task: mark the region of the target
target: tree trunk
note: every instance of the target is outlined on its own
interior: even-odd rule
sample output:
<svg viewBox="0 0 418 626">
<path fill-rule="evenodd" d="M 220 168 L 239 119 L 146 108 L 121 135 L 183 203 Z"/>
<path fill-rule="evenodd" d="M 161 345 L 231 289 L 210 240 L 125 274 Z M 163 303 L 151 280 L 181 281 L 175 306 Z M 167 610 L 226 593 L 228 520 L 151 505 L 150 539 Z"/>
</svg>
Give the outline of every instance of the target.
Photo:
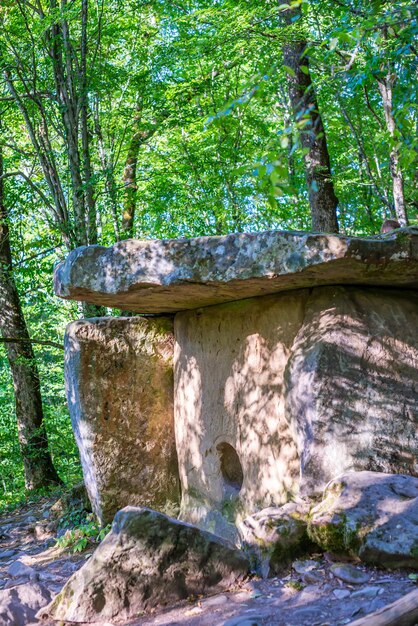
<svg viewBox="0 0 418 626">
<path fill-rule="evenodd" d="M 396 78 L 395 74 L 389 71 L 384 79 L 380 79 L 378 83 L 383 103 L 384 113 L 387 129 L 391 138 L 392 146 L 390 152 L 390 171 L 392 179 L 393 191 L 393 196 L 396 218 L 402 226 L 408 226 L 408 221 L 405 204 L 403 175 L 399 160 L 399 151 L 395 139 L 395 121 L 393 113 L 393 86 Z"/>
<path fill-rule="evenodd" d="M 338 224 L 336 211 L 338 202 L 333 186 L 329 154 L 325 132 L 309 70 L 309 63 L 306 53 L 307 42 L 295 34 L 296 38 L 283 46 L 284 63 L 288 69 L 288 84 L 290 100 L 294 117 L 300 129 L 300 139 L 302 147 L 306 153 L 304 154 L 305 172 L 308 190 L 313 230 L 323 232 L 338 232 Z M 285 21 L 290 26 L 300 14 L 300 9 L 285 10 Z"/>
<path fill-rule="evenodd" d="M 36 489 L 61 482 L 53 465 L 49 451 L 46 433 L 43 421 L 43 414 L 39 376 L 33 351 L 13 275 L 7 212 L 4 199 L 3 164 L 2 150 L 0 145 L 0 331 L 5 338 L 9 337 L 18 338 L 19 342 L 6 344 L 7 353 L 13 379 L 19 442 L 24 465 L 26 487 L 31 490 Z"/>
<path fill-rule="evenodd" d="M 136 207 L 137 179 L 137 162 L 140 149 L 142 145 L 155 134 L 163 120 L 168 116 L 167 112 L 162 113 L 160 119 L 153 122 L 153 125 L 147 128 L 141 128 L 141 107 L 138 105 L 134 121 L 134 133 L 130 142 L 123 172 L 123 184 L 125 191 L 124 203 L 122 221 L 122 232 L 121 237 L 124 239 L 134 237 L 134 222 Z"/>
</svg>

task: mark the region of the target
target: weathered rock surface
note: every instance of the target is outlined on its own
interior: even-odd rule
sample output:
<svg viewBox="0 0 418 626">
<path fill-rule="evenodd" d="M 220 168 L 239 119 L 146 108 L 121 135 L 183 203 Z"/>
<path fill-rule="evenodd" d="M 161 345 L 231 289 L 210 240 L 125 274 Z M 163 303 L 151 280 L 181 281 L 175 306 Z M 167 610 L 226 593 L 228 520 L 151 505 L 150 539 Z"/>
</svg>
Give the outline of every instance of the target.
<svg viewBox="0 0 418 626">
<path fill-rule="evenodd" d="M 48 517 L 57 518 L 62 517 L 75 509 L 79 511 L 91 512 L 91 504 L 84 482 L 80 482 L 72 487 L 70 490 L 65 492 L 54 504 L 47 513 Z"/>
<path fill-rule="evenodd" d="M 292 346 L 285 374 L 285 411 L 298 445 L 300 460 L 302 493 L 321 492 L 330 479 L 348 470 L 367 470 L 418 475 L 418 293 L 406 290 L 365 289 L 335 286 L 314 289 L 305 305 L 303 322 Z"/>
<path fill-rule="evenodd" d="M 0 590 L 0 626 L 25 626 L 34 620 L 37 612 L 51 601 L 51 594 L 44 586 L 37 583 L 32 582 L 23 584 L 6 589 Z"/>
<path fill-rule="evenodd" d="M 402 475 L 388 475 L 381 473 L 364 471 L 348 473 L 336 479 L 327 487 L 324 500 L 312 510 L 308 530 L 310 537 L 323 548 L 338 553 L 346 553 L 359 557 L 365 562 L 391 568 L 406 567 L 418 570 L 418 478 Z"/>
<path fill-rule="evenodd" d="M 31 578 L 35 574 L 35 570 L 19 560 L 16 560 L 8 567 L 7 572 L 12 578 Z"/>
<path fill-rule="evenodd" d="M 131 240 L 120 242 L 109 248 L 94 246 L 77 248 L 55 270 L 55 290 L 57 295 L 65 299 L 81 300 L 143 313 L 173 312 L 289 290 L 331 284 L 356 284 L 418 288 L 418 228 L 411 227 L 390 234 L 371 238 L 352 238 L 334 235 L 271 231 L 253 234 L 240 233 L 219 237 L 203 237 L 191 239 L 139 241 Z"/>
<path fill-rule="evenodd" d="M 307 523 L 306 518 L 309 511 L 309 504 L 290 502 L 281 507 L 269 507 L 250 516 L 237 525 L 245 552 L 250 555 L 250 560 L 255 571 L 264 577 L 271 576 L 280 571 L 293 559 L 300 554 L 306 553 L 313 546 L 307 534 Z"/>
<path fill-rule="evenodd" d="M 260 509 L 284 504 L 298 488 L 300 467 L 297 449 L 285 414 L 284 391 L 284 372 L 294 339 L 303 322 L 305 303 L 309 295 L 308 289 L 178 313 L 175 318 L 175 425 L 182 493 L 181 518 L 211 531 L 234 539 L 229 529 L 221 523 L 222 519 L 233 523 Z"/>
<path fill-rule="evenodd" d="M 68 326 L 65 339 L 65 371 L 67 396 L 73 427 L 81 458 L 85 483 L 94 511 L 103 523 L 110 522 L 117 510 L 129 504 L 152 506 L 160 510 L 179 500 L 178 474 L 173 421 L 173 371 L 172 362 L 173 346 L 172 323 L 168 318 L 151 319 L 139 318 L 96 318 L 73 322 Z"/>
<path fill-rule="evenodd" d="M 191 596 L 224 590 L 245 577 L 249 569 L 249 564 L 245 557 L 226 542 L 215 536 L 151 510 L 143 508 L 126 507 L 115 516 L 112 529 L 89 561 L 70 579 L 61 592 L 48 607 L 40 612 L 41 617 L 74 622 L 90 622 L 104 620 L 126 620 L 157 607 L 166 606 Z"/>
<path fill-rule="evenodd" d="M 182 493 L 181 518 L 233 539 L 233 532 L 226 522 L 238 521 L 260 509 L 283 504 L 300 489 L 303 495 L 321 492 L 333 477 L 350 470 L 367 470 L 418 475 L 418 292 L 406 290 L 332 286 L 296 291 L 178 313 L 175 318 L 175 423 Z"/>
</svg>

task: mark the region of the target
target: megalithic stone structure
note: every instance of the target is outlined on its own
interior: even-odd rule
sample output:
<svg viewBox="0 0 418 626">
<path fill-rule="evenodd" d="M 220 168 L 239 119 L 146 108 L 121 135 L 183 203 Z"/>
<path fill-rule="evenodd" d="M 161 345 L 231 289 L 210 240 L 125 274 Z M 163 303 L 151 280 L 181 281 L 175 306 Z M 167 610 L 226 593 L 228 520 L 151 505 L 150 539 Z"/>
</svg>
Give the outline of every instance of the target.
<svg viewBox="0 0 418 626">
<path fill-rule="evenodd" d="M 103 525 L 111 522 L 116 512 L 128 503 L 145 505 L 171 513 L 178 507 L 180 493 L 174 435 L 173 376 L 173 323 L 171 318 L 107 317 L 75 321 L 68 325 L 65 338 L 65 371 L 66 389 L 72 424 L 80 454 L 86 487 L 95 513 Z"/>
<path fill-rule="evenodd" d="M 336 475 L 350 470 L 369 470 L 418 475 L 418 228 L 412 227 L 374 238 L 349 238 L 344 236 L 273 231 L 261 233 L 160 241 L 123 241 L 110 248 L 92 246 L 75 249 L 55 271 L 56 295 L 138 312 L 144 317 L 77 321 L 68 327 L 66 373 L 70 410 L 81 454 L 87 485 L 99 516 L 108 519 L 117 509 L 129 504 L 153 506 L 162 510 L 166 501 L 175 501 L 177 474 L 181 482 L 181 518 L 234 540 L 237 521 L 256 510 L 285 503 L 299 494 L 318 493 Z M 173 343 L 173 371 L 168 349 L 168 335 Z M 165 336 L 155 329 L 165 323 Z M 174 403 L 174 428 L 169 404 Z M 174 386 L 167 383 L 174 370 Z M 176 446 L 178 471 L 173 457 Z M 166 329 L 174 319 L 173 331 Z M 118 445 L 112 449 L 113 436 Z"/>
</svg>

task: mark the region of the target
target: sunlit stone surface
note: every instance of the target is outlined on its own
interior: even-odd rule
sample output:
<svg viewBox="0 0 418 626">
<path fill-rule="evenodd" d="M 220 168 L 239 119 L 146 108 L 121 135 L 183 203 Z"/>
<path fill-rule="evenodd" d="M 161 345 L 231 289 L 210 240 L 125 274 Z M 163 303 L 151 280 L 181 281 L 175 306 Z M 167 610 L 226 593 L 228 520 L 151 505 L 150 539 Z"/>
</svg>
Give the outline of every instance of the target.
<svg viewBox="0 0 418 626">
<path fill-rule="evenodd" d="M 90 496 L 100 519 L 109 519 L 116 509 L 131 504 L 161 507 L 176 493 L 176 479 L 172 403 L 174 398 L 175 435 L 182 496 L 180 518 L 237 541 L 236 524 L 258 510 L 286 503 L 295 496 L 321 492 L 331 479 L 352 469 L 418 476 L 418 229 L 413 227 L 380 237 L 360 239 L 331 235 L 273 232 L 167 241 L 124 241 L 110 248 L 95 246 L 75 250 L 55 271 L 57 295 L 149 313 L 174 312 L 174 396 L 171 343 L 155 333 L 159 324 L 171 324 L 166 318 L 119 318 L 79 321 L 70 326 L 66 343 L 69 404 Z"/>
<path fill-rule="evenodd" d="M 173 345 L 172 323 L 171 319 L 119 318 L 109 317 L 75 321 L 68 326 L 65 339 L 65 372 L 67 396 L 74 431 L 80 454 L 86 486 L 94 511 L 102 523 L 110 522 L 117 510 L 127 505 L 148 505 L 160 510 L 170 511 L 179 498 L 177 464 L 173 425 L 173 372 L 172 367 Z"/>
<path fill-rule="evenodd" d="M 175 317 L 175 425 L 182 491 L 182 517 L 222 535 L 232 530 L 223 522 L 239 522 L 245 515 L 269 506 L 281 505 L 300 491 L 305 495 L 321 492 L 331 479 L 348 470 L 369 470 L 418 475 L 418 296 L 416 292 L 353 287 L 322 287 L 253 299 L 180 313 Z M 222 465 L 222 455 L 218 445 L 224 442 L 234 447 L 242 467 L 242 486 L 231 480 Z"/>
<path fill-rule="evenodd" d="M 218 237 L 204 237 L 188 239 L 139 241 L 135 240 L 122 241 L 109 248 L 98 246 L 81 247 L 70 253 L 66 260 L 57 267 L 55 273 L 55 292 L 62 298 L 85 301 L 142 313 L 172 312 L 300 288 L 334 284 L 352 284 L 418 287 L 418 227 L 411 227 L 387 235 L 370 238 L 355 238 L 333 235 L 272 231 L 252 234 L 239 233 Z"/>
</svg>

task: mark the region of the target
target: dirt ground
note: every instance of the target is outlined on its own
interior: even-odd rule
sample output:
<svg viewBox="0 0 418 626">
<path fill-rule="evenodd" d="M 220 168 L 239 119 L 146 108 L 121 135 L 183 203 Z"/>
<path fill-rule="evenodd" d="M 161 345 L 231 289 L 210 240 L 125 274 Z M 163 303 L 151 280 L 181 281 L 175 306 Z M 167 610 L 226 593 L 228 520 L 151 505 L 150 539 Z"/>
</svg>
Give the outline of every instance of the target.
<svg viewBox="0 0 418 626">
<path fill-rule="evenodd" d="M 164 611 L 140 617 L 123 626 L 158 626 L 172 625 L 193 626 L 271 626 L 335 626 L 350 623 L 381 608 L 413 590 L 416 584 L 409 576 L 410 572 L 380 570 L 355 563 L 344 563 L 337 574 L 331 569 L 340 559 L 330 554 L 316 554 L 290 564 L 280 575 L 266 580 L 250 579 L 241 586 L 228 592 L 204 598 L 195 598 Z M 35 504 L 26 506 L 7 515 L 0 516 L 0 590 L 33 581 L 37 581 L 49 589 L 52 595 L 57 594 L 73 572 L 80 568 L 92 554 L 92 548 L 77 556 L 55 546 L 56 529 L 50 518 L 49 510 L 54 501 L 45 499 Z M 30 568 L 11 576 L 7 570 L 16 560 Z M 361 583 L 346 582 L 353 573 L 353 566 Z M 110 622 L 97 622 L 98 626 L 111 626 Z"/>
</svg>

